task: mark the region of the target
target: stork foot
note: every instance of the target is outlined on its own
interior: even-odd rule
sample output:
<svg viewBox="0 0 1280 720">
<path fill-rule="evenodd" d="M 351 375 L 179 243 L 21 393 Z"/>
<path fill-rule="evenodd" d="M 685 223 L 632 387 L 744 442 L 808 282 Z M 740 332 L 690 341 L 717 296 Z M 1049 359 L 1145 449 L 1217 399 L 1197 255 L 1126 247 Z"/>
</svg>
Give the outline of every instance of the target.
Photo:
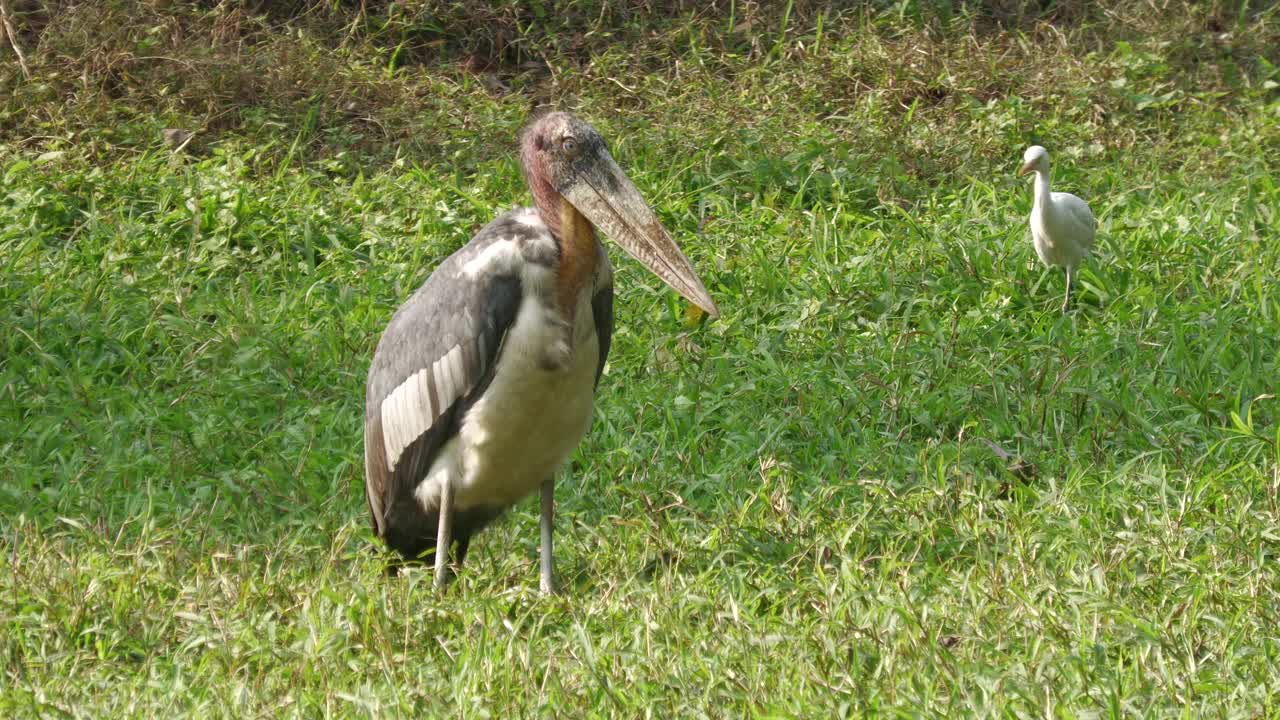
<svg viewBox="0 0 1280 720">
<path fill-rule="evenodd" d="M 541 537 L 540 556 L 540 589 L 543 594 L 550 595 L 555 593 L 553 561 L 553 552 L 552 529 L 554 518 L 554 477 L 545 481 L 542 486 L 541 495 L 540 530 Z"/>
<path fill-rule="evenodd" d="M 436 591 L 443 591 L 449 578 L 448 558 L 452 540 L 453 500 L 453 489 L 451 483 L 446 480 L 441 486 L 437 540 L 435 552 L 434 576 L 433 583 Z"/>
</svg>

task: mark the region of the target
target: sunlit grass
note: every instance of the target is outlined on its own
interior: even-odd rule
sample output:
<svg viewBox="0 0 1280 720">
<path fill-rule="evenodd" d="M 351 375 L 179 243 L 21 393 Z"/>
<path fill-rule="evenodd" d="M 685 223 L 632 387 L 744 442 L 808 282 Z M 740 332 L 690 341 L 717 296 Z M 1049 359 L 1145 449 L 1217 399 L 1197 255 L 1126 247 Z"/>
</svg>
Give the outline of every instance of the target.
<svg viewBox="0 0 1280 720">
<path fill-rule="evenodd" d="M 0 714 L 6 716 L 848 716 L 912 714 L 1268 716 L 1275 713 L 1280 465 L 1280 250 L 1273 148 L 1280 123 L 1265 59 L 1245 63 L 1227 96 L 1178 80 L 1179 43 L 1053 49 L 1059 93 L 1033 97 L 1032 53 L 998 62 L 992 37 L 953 27 L 917 68 L 907 58 L 931 36 L 889 13 L 861 35 L 807 26 L 763 33 L 764 49 L 717 45 L 697 22 L 663 31 L 664 72 L 629 70 L 627 53 L 610 51 L 559 76 L 697 265 L 724 317 L 691 329 L 675 296 L 617 250 L 617 330 L 593 428 L 558 487 L 557 563 L 565 593 L 537 595 L 535 508 L 526 502 L 478 540 L 461 575 L 443 599 L 431 592 L 429 571 L 386 580 L 362 499 L 361 415 L 366 364 L 390 314 L 442 259 L 499 210 L 528 201 L 510 150 L 528 105 L 424 69 L 423 83 L 447 84 L 469 110 L 449 157 L 362 151 L 337 139 L 297 155 L 233 132 L 193 154 L 0 145 L 0 553 Z M 1055 153 L 1055 185 L 1086 197 L 1102 220 L 1098 251 L 1083 270 L 1076 310 L 1059 314 L 1063 275 L 1036 265 L 1025 225 L 1031 189 L 1012 176 L 1022 148 L 1037 141 Z"/>
</svg>

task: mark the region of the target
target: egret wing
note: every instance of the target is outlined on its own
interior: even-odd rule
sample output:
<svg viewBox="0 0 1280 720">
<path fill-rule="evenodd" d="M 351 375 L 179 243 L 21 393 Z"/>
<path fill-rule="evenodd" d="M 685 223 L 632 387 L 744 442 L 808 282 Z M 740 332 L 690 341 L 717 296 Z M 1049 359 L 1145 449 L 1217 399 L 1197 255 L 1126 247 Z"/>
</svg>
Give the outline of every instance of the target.
<svg viewBox="0 0 1280 720">
<path fill-rule="evenodd" d="M 1066 212 L 1063 213 L 1069 226 L 1073 237 L 1078 238 L 1081 246 L 1086 251 L 1092 248 L 1097 226 L 1097 222 L 1091 210 L 1086 202 L 1077 196 L 1067 193 L 1054 193 L 1061 197 L 1055 198 L 1055 203 Z"/>
</svg>

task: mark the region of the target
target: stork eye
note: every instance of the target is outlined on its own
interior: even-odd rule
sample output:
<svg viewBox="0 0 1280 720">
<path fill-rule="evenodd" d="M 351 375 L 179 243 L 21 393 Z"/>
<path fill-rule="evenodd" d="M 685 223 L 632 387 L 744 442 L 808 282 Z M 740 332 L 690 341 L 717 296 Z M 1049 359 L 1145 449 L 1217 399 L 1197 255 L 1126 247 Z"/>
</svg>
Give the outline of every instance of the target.
<svg viewBox="0 0 1280 720">
<path fill-rule="evenodd" d="M 561 142 L 562 150 L 566 153 L 572 155 L 576 153 L 578 148 L 578 145 L 575 139 L 571 137 L 564 137 Z"/>
</svg>

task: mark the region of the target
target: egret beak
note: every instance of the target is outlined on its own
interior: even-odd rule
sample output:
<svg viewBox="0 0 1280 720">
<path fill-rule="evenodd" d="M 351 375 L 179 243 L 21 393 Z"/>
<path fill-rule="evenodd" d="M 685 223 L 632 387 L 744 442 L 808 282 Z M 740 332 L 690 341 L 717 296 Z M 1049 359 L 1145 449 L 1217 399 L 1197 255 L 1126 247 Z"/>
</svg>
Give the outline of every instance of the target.
<svg viewBox="0 0 1280 720">
<path fill-rule="evenodd" d="M 1033 163 L 1026 163 L 1018 170 L 1017 174 L 1018 178 L 1034 171 Z"/>
<path fill-rule="evenodd" d="M 634 185 L 606 151 L 602 148 L 595 152 L 585 153 L 574 163 L 576 172 L 563 187 L 556 187 L 562 196 L 593 224 L 679 294 L 713 317 L 718 316 L 718 309 L 691 264 L 670 236 Z"/>
</svg>

